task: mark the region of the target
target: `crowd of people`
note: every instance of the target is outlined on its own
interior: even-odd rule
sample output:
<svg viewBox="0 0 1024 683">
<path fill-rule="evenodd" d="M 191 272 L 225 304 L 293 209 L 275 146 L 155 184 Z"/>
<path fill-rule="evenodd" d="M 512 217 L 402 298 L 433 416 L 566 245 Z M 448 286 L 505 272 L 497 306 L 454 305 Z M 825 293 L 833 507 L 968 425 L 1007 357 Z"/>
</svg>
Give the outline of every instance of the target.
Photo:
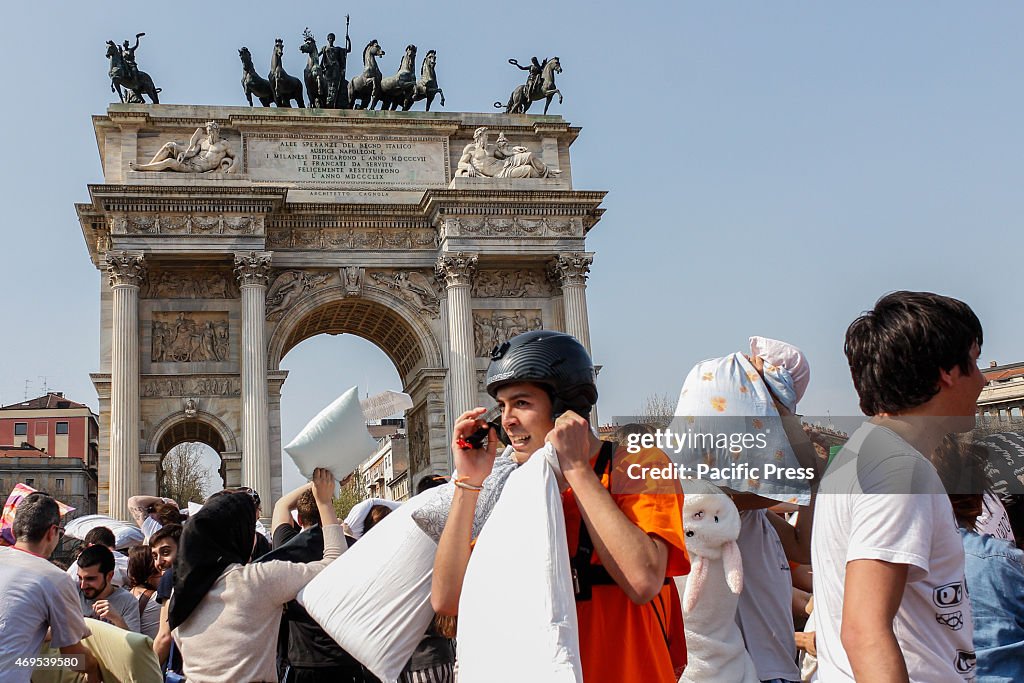
<svg viewBox="0 0 1024 683">
<path fill-rule="evenodd" d="M 576 610 L 571 660 L 586 683 L 866 681 L 1024 681 L 1024 553 L 1018 548 L 1020 495 L 994 495 L 984 449 L 968 441 L 984 379 L 977 365 L 983 339 L 981 322 L 964 302 L 930 293 L 898 292 L 886 295 L 848 327 L 844 348 L 866 421 L 836 454 L 825 453 L 814 430 L 801 425 L 796 406 L 810 379 L 805 360 L 798 352 L 777 358 L 767 352 L 743 357 L 748 382 L 763 382 L 791 454 L 811 471 L 806 496 L 789 506 L 753 486 L 712 489 L 740 521 L 721 556 L 729 587 L 739 592 L 733 617 L 742 641 L 735 651 L 694 630 L 704 623 L 682 595 L 689 582 L 708 582 L 709 561 L 686 542 L 706 529 L 705 511 L 685 507 L 687 483 L 675 478 L 629 483 L 623 473 L 636 462 L 653 472 L 672 461 L 662 449 L 629 447 L 646 426 L 630 425 L 610 440 L 600 440 L 588 420 L 598 397 L 593 361 L 582 345 L 570 335 L 540 330 L 517 335 L 493 351 L 485 386 L 497 403 L 501 418 L 488 423 L 483 406 L 461 414 L 453 426 L 452 476 L 430 475 L 418 482 L 417 496 L 440 486 L 450 488 L 450 502 L 429 576 L 431 623 L 401 672 L 401 683 L 440 683 L 458 680 L 459 607 L 486 497 L 499 470 L 515 469 L 533 457 L 548 457 L 560 489 L 565 544 L 553 551 L 568 554 Z M 127 504 L 146 541 L 121 553 L 109 528 L 95 527 L 85 536 L 76 562 L 64 571 L 48 560 L 64 534 L 57 500 L 42 491 L 27 495 L 13 517 L 14 546 L 0 548 L 0 683 L 29 681 L 46 652 L 76 659 L 73 668 L 86 681 L 110 680 L 110 667 L 91 643 L 97 621 L 143 636 L 165 680 L 198 682 L 375 682 L 373 669 L 347 652 L 295 598 L 319 573 L 383 522 L 396 505 L 367 500 L 342 523 L 333 507 L 334 476 L 316 468 L 311 481 L 275 501 L 268 530 L 259 523 L 262 502 L 252 489 L 224 489 L 188 517 L 169 499 L 135 495 Z M 508 576 L 495 577 L 495 590 L 517 591 L 513 547 Z M 749 658 L 747 666 L 729 667 L 722 656 Z M 494 614 L 495 638 L 501 638 L 502 615 Z"/>
</svg>

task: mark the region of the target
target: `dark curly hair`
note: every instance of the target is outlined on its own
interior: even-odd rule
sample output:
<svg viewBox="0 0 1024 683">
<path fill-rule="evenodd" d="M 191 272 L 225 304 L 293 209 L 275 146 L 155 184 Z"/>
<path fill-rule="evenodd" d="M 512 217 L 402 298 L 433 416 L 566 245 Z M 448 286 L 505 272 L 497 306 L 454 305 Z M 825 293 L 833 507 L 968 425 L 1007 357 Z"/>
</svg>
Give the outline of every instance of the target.
<svg viewBox="0 0 1024 683">
<path fill-rule="evenodd" d="M 898 291 L 882 296 L 871 311 L 866 312 L 851 323 L 847 330 L 844 348 L 862 411 L 869 416 L 884 413 L 897 414 L 925 403 L 938 393 L 940 373 L 958 366 L 964 374 L 972 371 L 971 351 L 973 344 L 982 345 L 983 335 L 980 321 L 968 305 L 961 301 L 927 292 Z"/>
</svg>

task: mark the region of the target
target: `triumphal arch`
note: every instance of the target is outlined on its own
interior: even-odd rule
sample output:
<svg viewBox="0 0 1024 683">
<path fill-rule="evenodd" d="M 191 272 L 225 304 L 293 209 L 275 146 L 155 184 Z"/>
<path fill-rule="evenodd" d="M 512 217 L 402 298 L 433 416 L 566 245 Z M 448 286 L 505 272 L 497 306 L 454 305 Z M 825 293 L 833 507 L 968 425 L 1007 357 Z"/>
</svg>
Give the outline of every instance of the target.
<svg viewBox="0 0 1024 683">
<path fill-rule="evenodd" d="M 541 328 L 569 331 L 590 347 L 585 284 L 592 258 L 585 245 L 587 233 L 600 218 L 603 192 L 574 190 L 569 150 L 580 131 L 559 117 L 469 113 L 430 113 L 119 104 L 93 119 L 104 181 L 89 187 L 90 201 L 76 206 L 92 262 L 102 272 L 100 371 L 92 375 L 100 405 L 100 509 L 125 519 L 130 494 L 156 494 L 163 455 L 178 442 L 203 441 L 219 452 L 226 485 L 251 485 L 268 502 L 281 495 L 281 359 L 298 343 L 317 334 L 355 334 L 379 346 L 393 362 L 415 406 L 406 414 L 412 474 L 449 468 L 448 435 L 453 416 L 487 400 L 480 382 L 492 346 L 522 331 Z"/>
</svg>

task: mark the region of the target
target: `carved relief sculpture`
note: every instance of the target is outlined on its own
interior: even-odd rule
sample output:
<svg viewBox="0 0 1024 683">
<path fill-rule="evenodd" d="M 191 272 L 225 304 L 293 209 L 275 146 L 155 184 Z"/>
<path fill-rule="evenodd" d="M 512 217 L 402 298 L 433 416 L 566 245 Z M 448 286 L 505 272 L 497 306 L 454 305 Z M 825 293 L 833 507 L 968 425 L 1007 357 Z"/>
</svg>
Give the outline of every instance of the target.
<svg viewBox="0 0 1024 683">
<path fill-rule="evenodd" d="M 562 171 L 548 167 L 537 155 L 524 146 L 510 146 L 503 133 L 500 133 L 493 150 L 488 149 L 488 127 L 479 127 L 474 133 L 474 142 L 465 147 L 457 167 L 456 176 L 469 177 L 514 178 L 545 178 L 558 176 Z"/>
<path fill-rule="evenodd" d="M 495 347 L 521 333 L 533 330 L 543 329 L 543 324 L 541 311 L 536 309 L 526 309 L 500 310 L 473 310 L 473 317 L 474 336 L 476 355 L 480 357 L 487 357 Z"/>
<path fill-rule="evenodd" d="M 551 292 L 542 272 L 533 270 L 511 270 L 507 271 L 485 270 L 477 273 L 474 281 L 473 296 L 483 298 L 508 297 L 518 298 L 529 297 L 547 297 Z"/>
<path fill-rule="evenodd" d="M 193 270 L 184 271 L 165 269 L 152 273 L 143 292 L 143 298 L 190 299 L 229 299 L 238 297 L 237 286 L 231 277 L 224 272 Z"/>
<path fill-rule="evenodd" d="M 142 398 L 172 397 L 219 396 L 239 396 L 241 388 L 239 378 L 210 376 L 193 377 L 153 378 L 142 381 L 140 390 Z"/>
<path fill-rule="evenodd" d="M 151 341 L 151 362 L 222 362 L 228 360 L 228 349 L 229 331 L 227 313 L 192 312 L 188 313 L 157 312 L 153 314 Z"/>
<path fill-rule="evenodd" d="M 306 272 L 298 270 L 288 270 L 280 273 L 268 290 L 266 300 L 267 320 L 277 320 L 282 318 L 289 308 L 306 292 L 320 286 L 332 276 L 330 272 Z"/>
<path fill-rule="evenodd" d="M 213 120 L 205 125 L 205 136 L 203 128 L 198 128 L 187 145 L 174 141 L 165 143 L 148 164 L 130 163 L 130 169 L 137 171 L 161 171 L 168 170 L 186 173 L 206 173 L 210 172 L 231 173 L 238 171 L 238 160 L 228 141 L 220 138 L 219 125 Z"/>
<path fill-rule="evenodd" d="M 384 287 L 415 307 L 420 313 L 438 317 L 440 313 L 440 303 L 439 296 L 434 285 L 428 278 L 418 271 L 397 271 L 390 273 L 377 271 L 369 273 L 371 279 L 380 286 Z"/>
<path fill-rule="evenodd" d="M 360 294 L 363 285 L 364 277 L 364 269 L 356 266 L 348 266 L 341 269 L 341 272 L 345 288 L 346 296 L 356 296 Z"/>
</svg>

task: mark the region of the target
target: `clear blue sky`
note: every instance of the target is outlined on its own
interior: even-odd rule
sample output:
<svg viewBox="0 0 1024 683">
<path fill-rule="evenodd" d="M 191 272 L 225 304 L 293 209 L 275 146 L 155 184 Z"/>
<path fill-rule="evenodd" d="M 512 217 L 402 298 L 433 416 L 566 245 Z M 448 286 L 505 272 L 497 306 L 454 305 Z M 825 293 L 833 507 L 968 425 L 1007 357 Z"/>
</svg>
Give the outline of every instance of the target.
<svg viewBox="0 0 1024 683">
<path fill-rule="evenodd" d="M 28 378 L 31 396 L 41 392 L 41 376 L 74 399 L 97 406 L 88 373 L 98 368 L 98 272 L 90 265 L 72 204 L 89 199 L 85 185 L 102 181 L 91 121 L 111 100 L 103 43 L 147 31 L 137 58 L 171 103 L 244 105 L 237 48 L 249 46 L 259 70 L 266 71 L 274 38 L 285 38 L 287 70 L 300 75 L 305 58 L 297 51 L 303 28 L 341 34 L 349 10 L 355 56 L 371 37 L 388 49 L 381 70 L 393 74 L 405 44 L 438 51 L 438 77 L 447 97 L 446 111 L 490 111 L 522 77 L 506 60 L 558 55 L 565 71 L 558 80 L 567 101 L 551 110 L 584 129 L 572 150 L 575 188 L 608 190 L 607 212 L 587 243 L 597 253 L 588 290 L 593 350 L 600 365 L 601 419 L 635 411 L 648 393 L 677 393 L 688 369 L 697 361 L 743 349 L 750 334 L 778 337 L 802 346 L 813 366 L 813 380 L 801 408 L 805 414 L 858 414 L 842 351 L 845 326 L 884 292 L 903 288 L 932 290 L 964 299 L 978 312 L 986 331 L 982 362 L 1024 360 L 1020 269 L 1013 265 L 1024 250 L 1021 234 L 1022 6 L 1014 3 L 576 2 L 459 3 L 173 3 L 104 5 L 43 1 L 7 8 L 5 103 L 0 109 L 6 140 L 0 175 L 5 209 L 0 284 L 7 312 L 0 357 L 0 404 L 20 401 Z M 284 439 L 289 439 L 322 406 L 351 384 L 392 389 L 398 376 L 380 351 L 363 340 L 325 337 L 308 341 L 285 357 Z"/>
</svg>

